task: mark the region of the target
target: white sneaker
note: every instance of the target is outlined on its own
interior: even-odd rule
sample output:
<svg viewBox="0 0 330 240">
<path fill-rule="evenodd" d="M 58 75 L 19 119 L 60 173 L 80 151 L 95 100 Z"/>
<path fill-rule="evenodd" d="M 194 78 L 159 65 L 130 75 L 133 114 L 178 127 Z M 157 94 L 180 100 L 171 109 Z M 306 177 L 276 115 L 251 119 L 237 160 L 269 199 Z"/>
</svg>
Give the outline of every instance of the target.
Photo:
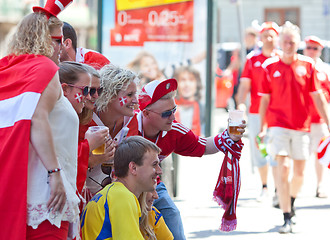
<svg viewBox="0 0 330 240">
<path fill-rule="evenodd" d="M 279 200 L 277 195 L 276 193 L 273 197 L 273 203 L 272 204 L 274 208 L 280 208 L 279 205 Z"/>
<path fill-rule="evenodd" d="M 268 190 L 267 188 L 263 188 L 259 197 L 258 196 L 256 200 L 259 202 L 264 202 L 267 198 L 268 200 L 269 194 L 268 195 Z"/>
</svg>

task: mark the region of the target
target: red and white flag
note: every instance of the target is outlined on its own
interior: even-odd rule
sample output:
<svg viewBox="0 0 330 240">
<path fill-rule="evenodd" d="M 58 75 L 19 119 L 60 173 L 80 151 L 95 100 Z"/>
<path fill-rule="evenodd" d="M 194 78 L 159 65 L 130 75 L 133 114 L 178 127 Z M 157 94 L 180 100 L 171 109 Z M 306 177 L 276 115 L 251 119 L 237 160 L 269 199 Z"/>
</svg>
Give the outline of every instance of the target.
<svg viewBox="0 0 330 240">
<path fill-rule="evenodd" d="M 0 148 L 0 180 L 1 184 L 0 191 L 0 226 L 11 226 L 1 229 L 1 239 L 21 240 L 26 239 L 27 195 L 27 179 L 28 159 L 30 136 L 31 120 L 40 98 L 41 94 L 55 74 L 58 68 L 49 58 L 43 56 L 29 55 L 22 55 L 18 56 L 8 56 L 0 60 L 0 137 L 1 141 Z"/>
<path fill-rule="evenodd" d="M 83 95 L 80 93 L 77 93 L 75 94 L 75 98 L 79 104 L 80 103 L 82 102 Z"/>
<path fill-rule="evenodd" d="M 127 97 L 121 97 L 120 99 L 119 97 L 120 106 L 124 106 L 127 102 Z"/>
<path fill-rule="evenodd" d="M 323 138 L 320 142 L 317 151 L 317 156 L 321 164 L 327 166 L 330 170 L 330 146 L 329 148 L 330 142 L 330 136 Z"/>
</svg>

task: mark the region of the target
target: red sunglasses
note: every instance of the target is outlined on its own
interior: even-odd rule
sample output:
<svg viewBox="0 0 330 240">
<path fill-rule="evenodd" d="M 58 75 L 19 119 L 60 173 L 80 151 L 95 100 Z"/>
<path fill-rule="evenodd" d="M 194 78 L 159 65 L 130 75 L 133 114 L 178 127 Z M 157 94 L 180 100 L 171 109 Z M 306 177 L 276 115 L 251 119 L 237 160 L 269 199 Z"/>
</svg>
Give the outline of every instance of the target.
<svg viewBox="0 0 330 240">
<path fill-rule="evenodd" d="M 52 36 L 50 37 L 58 43 L 58 44 L 62 44 L 63 36 Z"/>
</svg>

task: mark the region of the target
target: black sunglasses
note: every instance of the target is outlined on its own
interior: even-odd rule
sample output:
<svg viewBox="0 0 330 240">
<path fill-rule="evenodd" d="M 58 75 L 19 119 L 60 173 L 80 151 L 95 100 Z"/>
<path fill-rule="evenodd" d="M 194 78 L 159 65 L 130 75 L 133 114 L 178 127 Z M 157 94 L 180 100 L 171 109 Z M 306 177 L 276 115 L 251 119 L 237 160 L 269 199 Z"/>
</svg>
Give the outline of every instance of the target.
<svg viewBox="0 0 330 240">
<path fill-rule="evenodd" d="M 308 46 L 305 48 L 308 50 L 314 50 L 314 51 L 318 50 L 318 47 L 314 47 Z"/>
<path fill-rule="evenodd" d="M 67 84 L 68 86 L 77 88 L 82 90 L 82 92 L 83 96 L 87 96 L 90 92 L 90 87 L 88 86 L 82 87 L 71 84 Z"/>
<path fill-rule="evenodd" d="M 101 165 L 101 169 L 104 174 L 108 175 L 108 177 L 104 178 L 101 183 L 101 186 L 105 187 L 107 185 L 111 183 L 112 183 L 111 173 L 112 171 L 112 166 L 114 165 L 110 164 L 104 163 Z"/>
<path fill-rule="evenodd" d="M 111 181 L 113 181 L 111 176 L 112 170 L 112 166 L 114 165 L 110 164 L 104 163 L 101 165 L 101 169 L 104 174 L 109 175 L 103 179 L 101 183 L 100 183 L 91 177 L 88 177 L 97 184 L 101 186 L 103 188 L 107 185 L 111 183 L 113 182 Z"/>
<path fill-rule="evenodd" d="M 159 115 L 163 118 L 168 118 L 173 115 L 176 111 L 177 109 L 176 105 L 173 109 L 166 111 L 165 111 L 161 113 L 160 113 L 147 109 L 146 110 L 153 112 Z"/>
<path fill-rule="evenodd" d="M 94 96 L 97 91 L 98 95 L 99 97 L 103 91 L 103 88 L 90 88 L 90 95 L 93 96 Z"/>
</svg>

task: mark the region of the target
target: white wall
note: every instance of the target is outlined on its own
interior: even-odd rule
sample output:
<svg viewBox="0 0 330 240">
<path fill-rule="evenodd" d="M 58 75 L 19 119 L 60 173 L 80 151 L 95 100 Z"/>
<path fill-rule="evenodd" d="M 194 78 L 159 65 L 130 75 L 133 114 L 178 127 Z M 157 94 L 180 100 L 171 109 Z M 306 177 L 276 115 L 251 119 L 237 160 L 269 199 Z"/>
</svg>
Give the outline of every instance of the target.
<svg viewBox="0 0 330 240">
<path fill-rule="evenodd" d="M 325 40 L 330 40 L 330 16 L 325 17 L 323 14 L 323 0 L 279 0 L 275 1 L 271 0 L 240 0 L 243 18 L 243 27 L 245 28 L 249 26 L 254 19 L 257 19 L 260 23 L 264 21 L 264 12 L 265 8 L 277 8 L 300 7 L 300 25 L 303 38 L 308 35 L 316 35 Z M 218 0 L 217 2 L 220 9 L 220 42 L 239 41 L 239 30 L 237 8 L 236 4 L 230 3 L 230 0 Z"/>
</svg>

